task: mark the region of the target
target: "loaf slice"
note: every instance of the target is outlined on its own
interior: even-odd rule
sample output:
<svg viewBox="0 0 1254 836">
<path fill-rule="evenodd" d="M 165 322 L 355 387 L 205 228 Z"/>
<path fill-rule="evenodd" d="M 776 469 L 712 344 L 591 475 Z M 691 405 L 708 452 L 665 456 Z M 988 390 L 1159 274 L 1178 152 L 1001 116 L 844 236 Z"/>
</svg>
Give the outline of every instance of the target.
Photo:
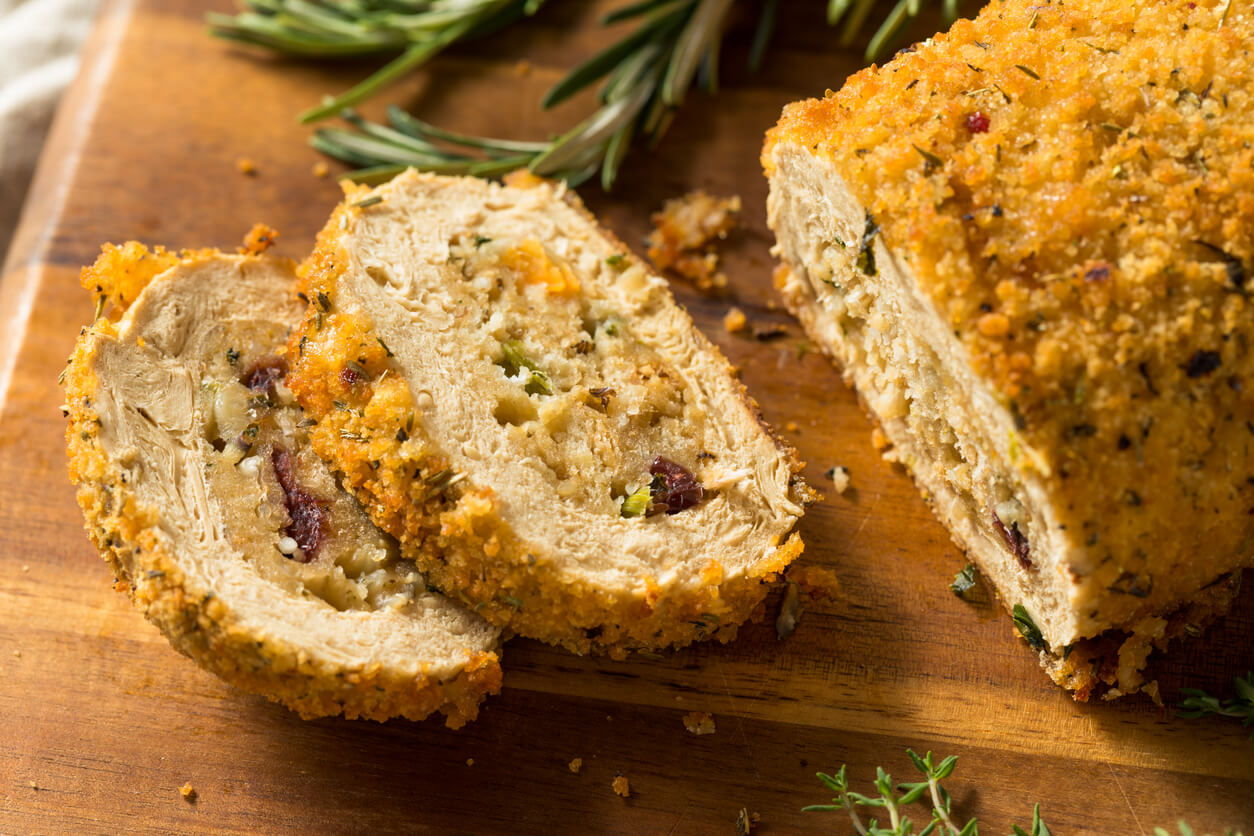
<svg viewBox="0 0 1254 836">
<path fill-rule="evenodd" d="M 440 710 L 454 728 L 473 718 L 484 695 L 499 690 L 498 630 L 460 605 L 428 590 L 413 563 L 400 557 L 395 541 L 376 528 L 308 445 L 308 424 L 284 384 L 286 336 L 302 315 L 292 263 L 255 256 L 225 256 L 212 251 L 172 253 L 131 243 L 106 250 L 82 278 L 103 311 L 112 304 L 126 312 L 115 321 L 101 316 L 83 331 L 65 374 L 70 469 L 91 537 L 137 605 L 180 652 L 242 690 L 265 695 L 307 718 L 335 714 L 381 720 L 397 715 L 418 720 Z"/>
<path fill-rule="evenodd" d="M 380 526 L 394 535 L 436 586 L 468 603 L 494 624 L 580 652 L 664 647 L 713 636 L 726 640 L 767 594 L 767 583 L 801 552 L 801 539 L 789 533 L 810 496 L 793 451 L 771 434 L 724 358 L 695 328 L 661 281 L 589 216 L 572 192 L 534 178 L 513 178 L 514 186 L 409 172 L 374 190 L 353 191 L 333 215 L 302 272 L 310 309 L 289 343 L 292 391 L 318 423 L 310 432 L 315 449 L 338 469 Z"/>
<path fill-rule="evenodd" d="M 788 106 L 767 139 L 762 158 L 770 183 L 768 214 L 785 267 L 777 277 L 783 296 L 816 342 L 837 360 L 941 519 L 996 589 L 1057 681 L 1085 697 L 1097 687 L 1109 696 L 1137 689 L 1148 651 L 1228 606 L 1244 568 L 1254 563 L 1254 321 L 1246 278 L 1254 253 L 1254 67 L 1248 54 L 1254 16 L 1241 4 L 1006 0 L 889 62 L 856 74 L 838 93 Z"/>
</svg>

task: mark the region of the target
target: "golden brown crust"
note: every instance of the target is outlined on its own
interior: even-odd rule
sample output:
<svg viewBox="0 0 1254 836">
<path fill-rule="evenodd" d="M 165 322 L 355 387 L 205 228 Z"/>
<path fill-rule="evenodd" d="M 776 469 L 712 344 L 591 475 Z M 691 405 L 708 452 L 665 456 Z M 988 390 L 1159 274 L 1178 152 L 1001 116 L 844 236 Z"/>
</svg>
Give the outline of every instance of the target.
<svg viewBox="0 0 1254 836">
<path fill-rule="evenodd" d="M 259 636 L 241 624 L 229 606 L 209 591 L 190 588 L 160 529 L 158 510 L 140 506 L 125 476 L 100 444 L 100 424 L 92 403 L 99 386 L 91 362 L 96 336 L 116 334 L 114 323 L 102 317 L 82 332 L 62 380 L 66 388 L 67 436 L 70 479 L 78 485 L 77 498 L 85 516 L 88 534 L 138 608 L 164 633 L 175 648 L 236 687 L 283 704 L 306 718 L 334 715 L 383 721 L 397 715 L 418 721 L 436 711 L 444 712 L 448 726 L 456 728 L 475 717 L 483 695 L 500 691 L 501 673 L 496 653 L 476 653 L 457 677 L 447 681 L 425 676 L 406 676 L 377 664 L 350 669 L 312 656 L 304 649 L 270 636 Z M 96 264 L 84 271 L 84 285 L 109 298 L 115 293 L 123 304 L 132 303 L 144 286 L 164 270 L 150 270 L 152 263 L 165 263 L 165 269 L 183 261 L 212 256 L 216 251 L 204 250 L 178 257 L 131 242 L 119 247 L 108 246 Z"/>
<path fill-rule="evenodd" d="M 832 96 L 790 105 L 768 139 L 762 158 L 769 174 L 781 148 L 800 149 L 827 163 L 880 225 L 882 238 L 953 333 L 963 357 L 1015 418 L 1025 455 L 1016 466 L 1038 468 L 1059 519 L 1097 568 L 1084 580 L 1108 592 L 1091 622 L 1117 624 L 1165 610 L 1232 567 L 1254 563 L 1254 423 L 1254 317 L 1250 313 L 1246 275 L 1254 263 L 1254 96 L 1249 95 L 1254 17 L 1248 7 L 1220 2 L 1173 4 L 1088 0 L 1063 4 L 1006 0 L 881 67 L 863 70 Z"/>
<path fill-rule="evenodd" d="M 287 384 L 318 424 L 309 431 L 315 451 L 347 476 L 345 480 L 379 526 L 400 540 L 403 550 L 439 589 L 471 606 L 488 621 L 530 637 L 562 645 L 576 653 L 605 652 L 620 657 L 630 650 L 659 648 L 711 638 L 728 641 L 769 591 L 768 584 L 801 553 L 804 544 L 795 532 L 747 573 L 726 580 L 720 562 L 711 558 L 705 569 L 708 583 L 661 594 L 654 583 L 628 597 L 571 578 L 557 584 L 534 570 L 535 558 L 498 513 L 493 489 L 465 478 L 447 486 L 447 462 L 431 452 L 438 445 L 422 436 L 421 421 L 414 421 L 412 394 L 400 375 L 391 373 L 387 347 L 372 334 L 370 323 L 336 310 L 337 283 L 348 262 L 338 239 L 350 213 L 361 212 L 351 202 L 360 195 L 354 192 L 335 212 L 320 235 L 314 252 L 301 268 L 302 290 L 310 300 L 307 314 L 290 339 L 288 356 L 293 366 Z M 799 495 L 808 501 L 816 496 L 800 482 L 801 465 L 792 447 L 778 437 L 763 420 L 757 404 L 739 384 L 739 396 L 787 459 Z M 719 356 L 730 375 L 731 366 L 694 327 L 695 342 Z M 572 193 L 565 200 L 595 225 L 595 221 Z"/>
</svg>

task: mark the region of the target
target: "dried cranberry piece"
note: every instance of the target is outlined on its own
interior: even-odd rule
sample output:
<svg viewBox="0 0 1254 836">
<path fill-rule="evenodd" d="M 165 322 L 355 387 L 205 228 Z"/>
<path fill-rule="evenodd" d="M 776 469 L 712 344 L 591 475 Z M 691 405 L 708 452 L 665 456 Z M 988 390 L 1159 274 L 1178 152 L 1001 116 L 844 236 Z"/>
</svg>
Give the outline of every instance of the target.
<svg viewBox="0 0 1254 836">
<path fill-rule="evenodd" d="M 995 512 L 992 512 L 992 516 L 994 527 L 1007 547 L 1016 558 L 1024 570 L 1032 569 L 1033 563 L 1029 558 L 1030 547 L 1026 537 L 1020 530 L 1017 521 L 1013 521 L 1008 529 Z"/>
<path fill-rule="evenodd" d="M 967 127 L 971 133 L 983 133 L 989 131 L 990 123 L 989 117 L 980 111 L 976 111 L 967 115 L 966 120 Z"/>
<path fill-rule="evenodd" d="M 283 533 L 294 539 L 304 555 L 303 562 L 309 562 L 316 558 L 318 550 L 327 535 L 328 523 L 325 502 L 309 493 L 297 482 L 293 457 L 289 451 L 277 445 L 272 452 L 271 459 L 277 480 L 284 493 L 284 502 L 290 521 Z"/>
<path fill-rule="evenodd" d="M 259 361 L 249 368 L 240 379 L 244 386 L 254 393 L 272 396 L 277 382 L 287 375 L 288 369 L 286 361 L 279 357 L 271 357 Z"/>
<path fill-rule="evenodd" d="M 650 473 L 655 477 L 651 487 L 652 500 L 655 506 L 661 506 L 667 514 L 674 514 L 698 504 L 704 498 L 704 490 L 693 474 L 681 466 L 661 456 L 657 456 L 651 464 Z"/>
</svg>

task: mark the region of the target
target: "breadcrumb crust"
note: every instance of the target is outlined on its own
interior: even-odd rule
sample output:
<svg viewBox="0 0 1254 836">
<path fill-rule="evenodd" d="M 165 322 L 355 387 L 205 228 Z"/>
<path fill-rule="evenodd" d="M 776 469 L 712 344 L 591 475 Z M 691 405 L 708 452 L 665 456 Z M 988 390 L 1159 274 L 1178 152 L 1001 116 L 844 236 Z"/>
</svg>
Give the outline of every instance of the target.
<svg viewBox="0 0 1254 836">
<path fill-rule="evenodd" d="M 209 591 L 191 589 L 160 531 L 159 511 L 139 506 L 130 485 L 100 444 L 98 416 L 92 405 L 100 384 L 91 368 L 96 336 L 116 334 L 115 322 L 102 317 L 82 332 L 63 378 L 69 423 L 66 433 L 71 481 L 78 485 L 77 498 L 84 513 L 88 534 L 138 609 L 167 636 L 174 648 L 234 686 L 287 706 L 306 719 L 334 715 L 382 721 L 397 715 L 418 721 L 437 711 L 445 713 L 447 725 L 454 729 L 475 718 L 483 696 L 500 690 L 501 672 L 496 653 L 475 653 L 458 676 L 446 682 L 433 677 L 409 677 L 375 664 L 364 668 L 339 666 L 311 656 L 305 649 L 268 636 L 257 636 L 240 624 L 228 604 Z M 96 263 L 83 271 L 83 286 L 123 306 L 133 302 L 145 286 L 168 267 L 218 255 L 215 250 L 184 251 L 180 256 L 129 241 L 118 248 L 107 244 Z"/>
</svg>

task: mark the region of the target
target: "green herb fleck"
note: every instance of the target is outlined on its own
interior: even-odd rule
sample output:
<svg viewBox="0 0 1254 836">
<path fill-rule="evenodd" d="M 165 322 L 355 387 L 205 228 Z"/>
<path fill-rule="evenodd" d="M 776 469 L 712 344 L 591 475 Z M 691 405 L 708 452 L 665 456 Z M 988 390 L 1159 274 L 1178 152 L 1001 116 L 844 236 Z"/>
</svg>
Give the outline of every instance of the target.
<svg viewBox="0 0 1254 836">
<path fill-rule="evenodd" d="M 362 199 L 351 204 L 353 208 L 363 209 L 383 202 L 383 198 L 381 195 L 375 194 Z"/>
<path fill-rule="evenodd" d="M 605 261 L 607 265 L 616 268 L 621 266 L 625 261 L 625 256 L 622 254 L 615 254 L 606 258 Z"/>
<path fill-rule="evenodd" d="M 384 341 L 382 337 L 376 336 L 376 340 L 384 350 L 386 357 L 390 358 L 395 357 L 393 353 Z"/>
<path fill-rule="evenodd" d="M 514 610 L 518 610 L 522 609 L 524 604 L 522 600 L 512 595 L 503 595 L 501 598 L 502 602 L 509 606 Z"/>
<path fill-rule="evenodd" d="M 329 312 L 331 308 L 331 303 L 329 298 L 325 292 L 318 291 L 316 295 L 317 300 L 323 311 Z"/>
<path fill-rule="evenodd" d="M 1015 67 L 1027 75 L 1035 80 L 1040 80 L 1040 76 L 1030 68 L 1024 65 L 1016 64 Z"/>
<path fill-rule="evenodd" d="M 1040 630 L 1024 606 L 1020 604 L 1015 604 L 1012 610 L 1012 618 L 1017 629 L 1030 646 L 1039 651 L 1047 649 L 1047 644 Z"/>
<path fill-rule="evenodd" d="M 966 593 L 974 587 L 976 583 L 976 570 L 973 564 L 967 563 L 963 569 L 957 574 L 950 586 L 951 591 L 960 598 L 964 598 Z"/>
<path fill-rule="evenodd" d="M 876 276 L 878 272 L 873 247 L 873 241 L 876 235 L 880 232 L 880 228 L 873 218 L 869 211 L 866 211 L 865 228 L 860 242 L 860 246 L 856 261 L 856 267 L 866 276 Z"/>
<path fill-rule="evenodd" d="M 480 235 L 476 235 L 474 239 L 474 246 L 478 248 L 487 243 L 489 243 L 494 239 Z"/>
<path fill-rule="evenodd" d="M 943 167 L 944 163 L 943 159 L 934 153 L 926 150 L 915 144 L 913 144 L 914 149 L 921 155 L 925 162 L 924 173 L 929 173 L 937 168 Z"/>
<path fill-rule="evenodd" d="M 240 356 L 240 352 L 234 348 L 228 348 L 226 352 L 226 359 L 231 366 L 237 366 Z"/>
<path fill-rule="evenodd" d="M 514 377 L 523 369 L 527 369 L 529 373 L 523 389 L 529 394 L 538 395 L 552 395 L 554 391 L 547 374 L 538 368 L 537 364 L 524 353 L 521 343 L 515 339 L 501 342 L 503 355 L 501 364 L 509 377 Z"/>
</svg>

